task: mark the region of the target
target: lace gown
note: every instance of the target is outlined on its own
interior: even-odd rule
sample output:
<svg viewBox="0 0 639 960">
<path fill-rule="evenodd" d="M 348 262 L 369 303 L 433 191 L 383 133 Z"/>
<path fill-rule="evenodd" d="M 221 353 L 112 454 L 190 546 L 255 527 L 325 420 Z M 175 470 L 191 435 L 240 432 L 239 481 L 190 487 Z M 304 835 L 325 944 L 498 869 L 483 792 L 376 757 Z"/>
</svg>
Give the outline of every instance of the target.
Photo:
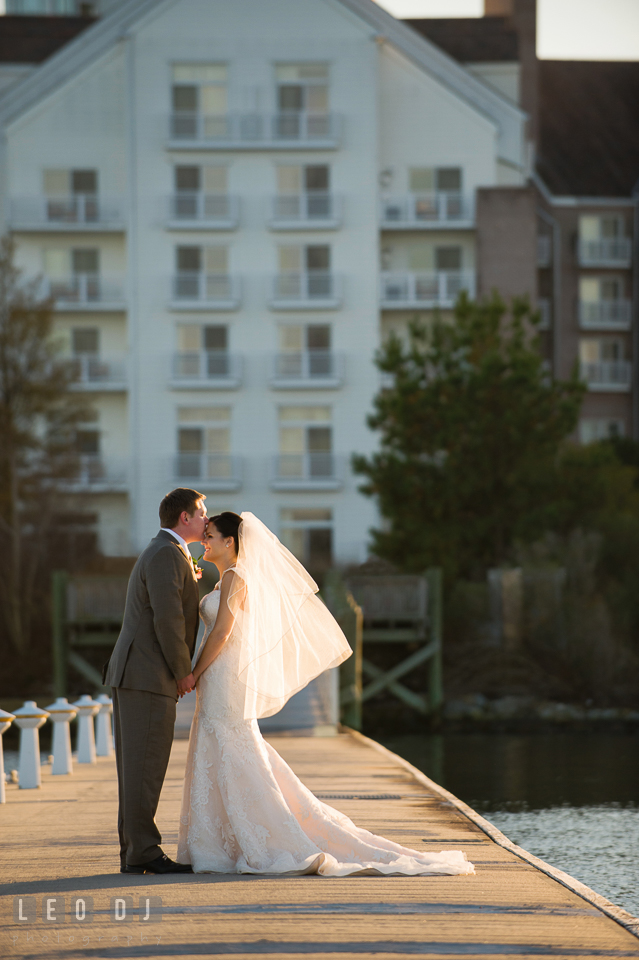
<svg viewBox="0 0 639 960">
<path fill-rule="evenodd" d="M 349 818 L 315 798 L 261 734 L 256 720 L 243 719 L 244 687 L 237 679 L 240 637 L 232 635 L 214 662 L 202 674 L 197 685 L 197 705 L 191 730 L 183 793 L 177 859 L 191 864 L 195 873 L 295 875 L 313 873 L 326 877 L 342 877 L 350 875 L 382 875 L 471 874 L 475 870 L 460 850 L 437 853 L 416 852 L 357 827 Z M 221 594 L 216 589 L 204 598 L 199 607 L 206 629 L 200 652 L 215 622 Z"/>
</svg>

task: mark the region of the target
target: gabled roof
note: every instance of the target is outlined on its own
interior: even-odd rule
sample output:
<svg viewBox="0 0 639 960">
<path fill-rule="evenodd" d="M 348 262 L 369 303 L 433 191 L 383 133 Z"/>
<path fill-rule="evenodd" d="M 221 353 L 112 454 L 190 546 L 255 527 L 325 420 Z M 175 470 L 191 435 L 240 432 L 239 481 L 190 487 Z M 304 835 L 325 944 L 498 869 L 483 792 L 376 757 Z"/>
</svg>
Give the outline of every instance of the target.
<svg viewBox="0 0 639 960">
<path fill-rule="evenodd" d="M 553 194 L 586 197 L 629 197 L 639 181 L 639 62 L 602 62 L 542 61 L 538 62 L 540 91 L 539 138 L 536 167 L 543 180 Z"/>
<path fill-rule="evenodd" d="M 331 0 L 350 11 L 409 59 L 493 122 L 497 130 L 500 156 L 516 165 L 521 165 L 523 112 L 509 101 L 474 77 L 447 54 L 393 17 L 372 0 Z M 15 119 L 57 87 L 71 79 L 82 69 L 92 64 L 123 38 L 146 15 L 173 0 L 126 0 L 81 35 L 62 48 L 16 87 L 6 102 L 0 103 L 0 124 L 4 125 Z"/>
<path fill-rule="evenodd" d="M 0 63 L 12 63 L 37 64 L 42 62 L 95 22 L 95 18 L 86 16 L 79 17 L 59 16 L 3 15 L 0 20 Z"/>
<path fill-rule="evenodd" d="M 510 62 L 517 61 L 519 57 L 519 40 L 511 17 L 493 16 L 471 18 L 431 18 L 409 19 L 404 21 L 414 30 L 461 63 L 498 62 Z"/>
</svg>

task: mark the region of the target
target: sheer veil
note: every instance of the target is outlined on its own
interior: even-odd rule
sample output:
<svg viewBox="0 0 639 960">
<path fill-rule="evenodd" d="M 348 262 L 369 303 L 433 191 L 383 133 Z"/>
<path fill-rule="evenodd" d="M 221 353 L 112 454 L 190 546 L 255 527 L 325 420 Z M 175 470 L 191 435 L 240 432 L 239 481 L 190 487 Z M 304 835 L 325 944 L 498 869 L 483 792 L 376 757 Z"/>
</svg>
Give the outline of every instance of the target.
<svg viewBox="0 0 639 960">
<path fill-rule="evenodd" d="M 238 678 L 246 689 L 244 719 L 263 718 L 277 713 L 289 698 L 325 670 L 339 665 L 351 655 L 352 651 L 341 629 L 317 594 L 318 586 L 299 562 L 261 521 L 250 512 L 243 512 L 239 532 L 239 552 L 233 575 L 228 603 L 235 618 L 234 634 L 241 639 Z"/>
</svg>

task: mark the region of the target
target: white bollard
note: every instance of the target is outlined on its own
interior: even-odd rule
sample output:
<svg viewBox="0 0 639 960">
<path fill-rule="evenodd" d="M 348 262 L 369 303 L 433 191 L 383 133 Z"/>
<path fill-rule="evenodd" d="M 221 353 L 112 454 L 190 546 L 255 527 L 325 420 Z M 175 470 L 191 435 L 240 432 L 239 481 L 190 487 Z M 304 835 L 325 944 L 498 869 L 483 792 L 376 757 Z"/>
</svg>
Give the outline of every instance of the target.
<svg viewBox="0 0 639 960">
<path fill-rule="evenodd" d="M 34 789 L 41 787 L 40 755 L 38 730 L 46 721 L 49 715 L 46 711 L 38 707 L 34 701 L 26 701 L 22 707 L 15 711 L 16 722 L 21 731 L 20 742 L 19 769 L 19 789 Z"/>
<path fill-rule="evenodd" d="M 53 736 L 53 760 L 51 772 L 54 775 L 64 775 L 73 773 L 70 731 L 70 721 L 76 716 L 76 712 L 68 702 L 66 698 L 60 697 L 52 704 L 46 708 L 50 715 L 50 719 L 54 725 Z"/>
<path fill-rule="evenodd" d="M 96 756 L 110 757 L 113 753 L 113 738 L 111 722 L 111 715 L 113 711 L 113 707 L 112 700 L 105 694 L 101 694 L 96 697 L 96 702 L 101 705 L 96 719 Z"/>
<path fill-rule="evenodd" d="M 3 749 L 2 736 L 9 727 L 11 723 L 16 717 L 12 714 L 0 709 L 0 803 L 6 803 L 5 779 L 3 753 Z"/>
<path fill-rule="evenodd" d="M 92 699 L 90 695 L 86 694 L 81 696 L 79 700 L 72 705 L 78 716 L 77 763 L 96 763 L 96 758 L 94 727 L 93 718 L 100 708 L 100 704 Z"/>
</svg>

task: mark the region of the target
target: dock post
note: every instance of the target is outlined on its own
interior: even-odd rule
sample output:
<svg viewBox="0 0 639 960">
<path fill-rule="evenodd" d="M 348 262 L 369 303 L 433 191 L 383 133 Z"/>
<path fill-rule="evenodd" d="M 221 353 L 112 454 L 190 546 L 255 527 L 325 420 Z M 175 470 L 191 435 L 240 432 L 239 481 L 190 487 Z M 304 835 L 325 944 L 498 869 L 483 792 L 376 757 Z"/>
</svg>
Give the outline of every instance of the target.
<svg viewBox="0 0 639 960">
<path fill-rule="evenodd" d="M 112 700 L 105 694 L 101 694 L 96 697 L 96 702 L 101 705 L 96 718 L 96 756 L 109 757 L 113 755 L 113 738 L 111 722 L 111 715 L 113 711 L 113 707 Z"/>
<path fill-rule="evenodd" d="M 4 770 L 3 749 L 2 736 L 16 717 L 12 714 L 0 709 L 0 803 L 6 803 L 5 778 Z"/>
<path fill-rule="evenodd" d="M 77 757 L 78 763 L 96 763 L 96 750 L 93 718 L 99 711 L 101 704 L 93 700 L 90 695 L 86 694 L 81 696 L 79 700 L 72 705 L 78 715 L 78 728 Z"/>
<path fill-rule="evenodd" d="M 353 654 L 339 668 L 341 722 L 352 729 L 361 730 L 362 722 L 362 669 L 363 647 L 363 615 L 361 609 L 344 583 L 338 571 L 332 570 L 327 573 L 323 592 L 329 609 L 339 624 L 353 650 Z"/>
<path fill-rule="evenodd" d="M 441 568 L 429 568 L 426 572 L 429 590 L 429 605 L 430 639 L 435 648 L 433 654 L 429 659 L 428 682 L 428 706 L 431 714 L 437 714 L 441 709 L 443 702 L 442 626 L 443 616 L 443 578 Z"/>
<path fill-rule="evenodd" d="M 53 677 L 54 693 L 57 699 L 66 695 L 66 636 L 65 631 L 66 617 L 68 574 L 64 571 L 54 571 L 52 575 L 52 642 L 53 664 Z"/>
<path fill-rule="evenodd" d="M 53 762 L 51 771 L 52 775 L 67 775 L 73 773 L 72 756 L 70 732 L 70 722 L 76 717 L 76 712 L 64 697 L 60 697 L 52 704 L 46 708 L 50 715 L 50 719 L 54 725 L 53 738 Z"/>
<path fill-rule="evenodd" d="M 14 713 L 16 722 L 20 729 L 19 782 L 19 789 L 38 789 L 41 785 L 39 735 L 38 730 L 46 721 L 49 715 L 46 711 L 38 707 L 35 701 L 26 701 L 22 707 Z"/>
</svg>

